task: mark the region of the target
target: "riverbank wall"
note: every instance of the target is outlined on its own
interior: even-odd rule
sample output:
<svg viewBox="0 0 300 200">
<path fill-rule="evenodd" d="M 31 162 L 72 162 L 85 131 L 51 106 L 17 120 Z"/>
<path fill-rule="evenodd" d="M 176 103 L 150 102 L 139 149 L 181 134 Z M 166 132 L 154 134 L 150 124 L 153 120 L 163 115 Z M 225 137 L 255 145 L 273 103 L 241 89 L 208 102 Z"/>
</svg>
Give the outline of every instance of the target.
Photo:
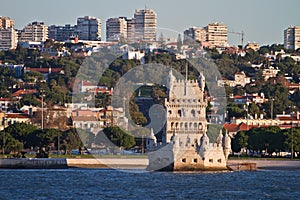
<svg viewBox="0 0 300 200">
<path fill-rule="evenodd" d="M 0 168 L 19 169 L 53 169 L 64 168 L 68 168 L 67 161 L 67 159 L 59 158 L 55 159 L 43 158 L 19 158 L 9 159 L 3 158 L 5 159 L 0 159 Z"/>
<path fill-rule="evenodd" d="M 147 158 L 95 158 L 91 159 L 71 158 L 30 158 L 14 159 L 4 158 L 0 160 L 0 168 L 20 169 L 33 169 L 37 168 L 48 169 L 57 168 L 55 169 L 64 168 L 103 168 L 126 169 L 144 169 L 148 166 L 149 162 Z M 255 160 L 251 159 L 247 160 L 230 160 L 227 162 L 228 166 L 242 166 L 246 163 L 254 164 L 258 170 L 262 169 L 271 170 L 300 170 L 300 160 L 265 160 L 259 159 Z M 243 170 L 239 167 L 238 169 Z"/>
</svg>

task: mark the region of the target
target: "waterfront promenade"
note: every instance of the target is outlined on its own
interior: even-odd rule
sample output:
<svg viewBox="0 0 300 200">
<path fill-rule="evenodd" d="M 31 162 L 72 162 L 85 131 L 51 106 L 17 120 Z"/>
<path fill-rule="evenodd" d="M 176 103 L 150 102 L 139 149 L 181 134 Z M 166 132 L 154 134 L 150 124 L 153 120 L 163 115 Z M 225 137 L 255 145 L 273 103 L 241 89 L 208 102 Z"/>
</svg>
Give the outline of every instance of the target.
<svg viewBox="0 0 300 200">
<path fill-rule="evenodd" d="M 148 160 L 145 156 L 141 158 L 68 158 L 62 159 L 64 158 L 40 159 L 0 159 L 0 168 L 60 168 L 64 167 L 91 168 L 104 168 L 127 169 L 145 169 L 148 165 Z M 233 159 L 228 161 L 227 165 L 234 165 L 246 163 L 255 163 L 258 170 L 262 169 L 271 170 L 300 170 L 300 160 L 285 160 L 251 159 Z"/>
</svg>

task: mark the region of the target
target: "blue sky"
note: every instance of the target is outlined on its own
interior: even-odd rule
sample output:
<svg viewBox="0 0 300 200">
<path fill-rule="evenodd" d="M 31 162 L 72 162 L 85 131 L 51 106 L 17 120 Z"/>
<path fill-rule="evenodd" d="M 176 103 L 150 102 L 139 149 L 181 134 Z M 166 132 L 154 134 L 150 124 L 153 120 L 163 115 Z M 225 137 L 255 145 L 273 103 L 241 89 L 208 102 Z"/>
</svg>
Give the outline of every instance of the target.
<svg viewBox="0 0 300 200">
<path fill-rule="evenodd" d="M 229 30 L 239 32 L 243 30 L 245 33 L 245 41 L 257 42 L 261 44 L 283 43 L 283 30 L 291 25 L 300 25 L 300 0 L 233 0 L 186 0 L 182 1 L 174 0 L 50 0 L 0 0 L 0 16 L 9 16 L 15 20 L 16 28 L 20 29 L 27 24 L 36 20 L 43 21 L 48 25 L 55 24 L 60 25 L 67 24 L 76 24 L 76 17 L 87 15 L 93 16 L 101 18 L 104 30 L 106 18 L 122 16 L 132 17 L 134 13 L 135 9 L 144 8 L 146 3 L 148 8 L 154 9 L 158 16 L 158 32 L 163 32 L 167 35 L 174 35 L 164 31 L 170 29 L 180 32 L 189 27 L 196 26 L 202 27 L 211 22 L 222 22 L 227 25 Z M 240 39 L 239 35 L 229 34 L 229 44 L 235 44 L 239 43 Z"/>
</svg>

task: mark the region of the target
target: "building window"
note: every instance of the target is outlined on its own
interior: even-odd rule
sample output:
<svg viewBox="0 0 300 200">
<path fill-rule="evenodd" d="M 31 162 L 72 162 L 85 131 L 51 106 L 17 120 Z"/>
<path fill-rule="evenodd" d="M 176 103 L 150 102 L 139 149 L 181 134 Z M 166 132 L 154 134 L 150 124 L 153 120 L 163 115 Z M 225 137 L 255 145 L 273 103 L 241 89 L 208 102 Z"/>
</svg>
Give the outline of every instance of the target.
<svg viewBox="0 0 300 200">
<path fill-rule="evenodd" d="M 209 162 L 212 163 L 213 163 L 213 159 L 209 159 Z"/>
<path fill-rule="evenodd" d="M 185 123 L 185 130 L 188 130 L 188 123 Z"/>
<path fill-rule="evenodd" d="M 182 113 L 181 110 L 178 110 L 178 116 L 181 117 L 182 117 Z"/>
<path fill-rule="evenodd" d="M 183 158 L 182 161 L 184 163 L 186 163 L 186 158 Z"/>
<path fill-rule="evenodd" d="M 197 163 L 198 161 L 198 159 L 196 158 L 192 160 L 194 161 L 192 162 Z"/>
<path fill-rule="evenodd" d="M 196 117 L 196 113 L 195 110 L 192 110 L 191 113 L 192 117 Z"/>
<path fill-rule="evenodd" d="M 218 162 L 221 163 L 223 161 L 220 159 L 218 159 Z"/>
</svg>

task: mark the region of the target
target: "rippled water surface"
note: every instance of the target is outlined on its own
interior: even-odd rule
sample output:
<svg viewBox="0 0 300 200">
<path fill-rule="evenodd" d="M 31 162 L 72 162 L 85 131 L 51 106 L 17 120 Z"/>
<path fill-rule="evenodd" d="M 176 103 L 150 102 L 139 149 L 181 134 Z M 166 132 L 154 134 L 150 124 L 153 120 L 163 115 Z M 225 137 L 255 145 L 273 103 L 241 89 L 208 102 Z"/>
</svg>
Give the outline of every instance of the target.
<svg viewBox="0 0 300 200">
<path fill-rule="evenodd" d="M 166 173 L 162 172 L 142 173 L 144 171 L 123 171 L 107 169 L 66 169 L 62 170 L 0 170 L 0 199 L 300 199 L 300 171 L 274 171 L 240 172 L 200 173 Z"/>
</svg>

